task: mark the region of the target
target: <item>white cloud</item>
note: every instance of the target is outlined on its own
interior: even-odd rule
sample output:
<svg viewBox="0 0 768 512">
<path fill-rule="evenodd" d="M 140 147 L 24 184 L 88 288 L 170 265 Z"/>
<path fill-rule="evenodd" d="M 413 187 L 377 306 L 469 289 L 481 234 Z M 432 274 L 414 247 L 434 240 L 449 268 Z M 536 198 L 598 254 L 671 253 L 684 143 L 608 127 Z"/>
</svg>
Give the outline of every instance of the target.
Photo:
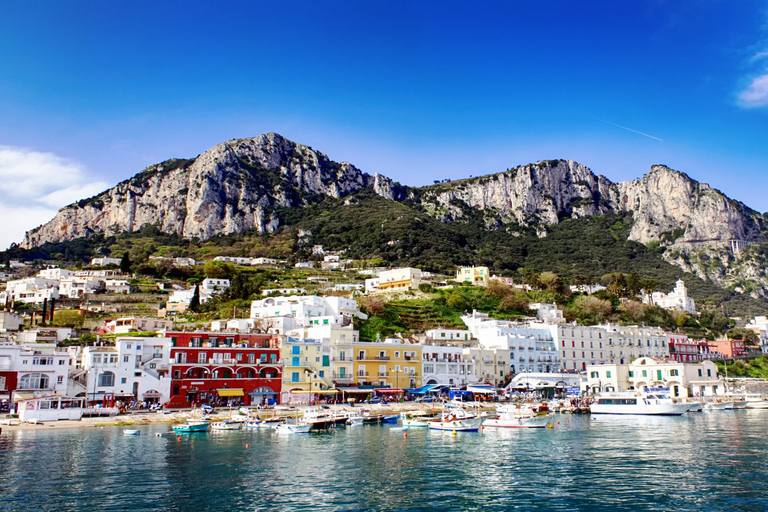
<svg viewBox="0 0 768 512">
<path fill-rule="evenodd" d="M 738 95 L 741 106 L 752 108 L 753 107 L 760 107 L 768 105 L 768 71 L 766 73 L 753 79 L 747 88 Z"/>
<path fill-rule="evenodd" d="M 0 248 L 8 247 L 12 242 L 20 242 L 27 231 L 51 219 L 61 207 L 83 198 L 89 197 L 109 187 L 107 183 L 93 180 L 80 164 L 52 153 L 41 152 L 26 148 L 0 146 L 0 217 L 7 220 L 0 227 Z"/>
</svg>

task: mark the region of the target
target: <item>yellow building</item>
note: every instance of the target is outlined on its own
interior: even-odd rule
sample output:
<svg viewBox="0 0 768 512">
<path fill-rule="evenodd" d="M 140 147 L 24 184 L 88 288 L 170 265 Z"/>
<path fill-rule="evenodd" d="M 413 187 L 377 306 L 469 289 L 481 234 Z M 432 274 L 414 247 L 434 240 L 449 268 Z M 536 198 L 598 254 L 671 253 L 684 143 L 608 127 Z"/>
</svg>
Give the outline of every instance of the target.
<svg viewBox="0 0 768 512">
<path fill-rule="evenodd" d="M 457 271 L 457 275 L 454 281 L 461 283 L 468 283 L 477 286 L 487 286 L 489 277 L 489 271 L 487 267 L 460 267 Z"/>
<path fill-rule="evenodd" d="M 330 346 L 320 340 L 308 339 L 299 340 L 294 338 L 284 337 L 281 344 L 281 359 L 283 364 L 282 403 L 309 402 L 309 392 L 322 394 L 333 387 L 331 377 Z"/>
<path fill-rule="evenodd" d="M 418 289 L 422 281 L 422 274 L 421 270 L 414 268 L 400 268 L 379 272 L 378 290 L 386 292 L 414 290 Z"/>
<path fill-rule="evenodd" d="M 422 386 L 422 345 L 406 344 L 398 339 L 393 339 L 382 342 L 358 342 L 351 344 L 352 368 L 354 383 L 358 385 L 397 388 L 413 388 Z"/>
</svg>

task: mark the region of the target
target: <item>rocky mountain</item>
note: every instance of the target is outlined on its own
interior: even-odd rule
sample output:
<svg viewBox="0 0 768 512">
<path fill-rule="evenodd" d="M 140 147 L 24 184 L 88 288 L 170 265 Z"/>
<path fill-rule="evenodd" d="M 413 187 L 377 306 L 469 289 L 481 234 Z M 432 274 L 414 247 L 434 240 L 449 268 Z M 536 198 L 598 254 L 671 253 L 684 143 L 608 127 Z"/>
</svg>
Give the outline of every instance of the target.
<svg viewBox="0 0 768 512">
<path fill-rule="evenodd" d="M 616 184 L 581 164 L 566 160 L 544 161 L 507 170 L 500 173 L 417 188 L 401 186 L 385 176 L 367 174 L 348 163 L 336 163 L 320 152 L 272 133 L 249 139 L 232 140 L 219 144 L 192 160 L 170 160 L 151 167 L 99 195 L 62 208 L 51 221 L 27 233 L 21 247 L 30 248 L 48 242 L 59 242 L 98 233 L 133 232 L 148 224 L 157 226 L 160 231 L 190 238 L 206 239 L 216 235 L 254 230 L 261 234 L 273 232 L 281 226 L 280 208 L 302 209 L 325 198 L 340 198 L 368 189 L 385 199 L 404 202 L 443 222 L 454 223 L 481 215 L 485 229 L 503 228 L 512 235 L 534 228 L 539 236 L 546 236 L 549 228 L 565 220 L 629 211 L 634 219 L 628 240 L 673 248 L 664 254 L 668 261 L 722 284 L 730 284 L 722 268 L 733 255 L 727 249 L 733 239 L 744 245 L 765 242 L 768 231 L 768 217 L 675 170 L 657 164 L 642 178 Z M 768 296 L 768 278 L 763 271 L 761 290 Z M 699 265 L 710 256 L 722 264 Z"/>
</svg>

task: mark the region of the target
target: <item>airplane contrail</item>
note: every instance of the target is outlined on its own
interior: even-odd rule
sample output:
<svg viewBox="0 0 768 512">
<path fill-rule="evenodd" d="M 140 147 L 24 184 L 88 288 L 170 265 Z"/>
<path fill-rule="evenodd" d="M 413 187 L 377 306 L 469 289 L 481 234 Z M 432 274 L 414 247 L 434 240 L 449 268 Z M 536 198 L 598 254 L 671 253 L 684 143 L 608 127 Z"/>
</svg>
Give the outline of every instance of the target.
<svg viewBox="0 0 768 512">
<path fill-rule="evenodd" d="M 663 139 L 654 136 L 643 132 L 626 127 L 621 125 L 604 120 L 599 120 L 607 124 L 627 130 L 656 140 L 663 142 Z"/>
</svg>

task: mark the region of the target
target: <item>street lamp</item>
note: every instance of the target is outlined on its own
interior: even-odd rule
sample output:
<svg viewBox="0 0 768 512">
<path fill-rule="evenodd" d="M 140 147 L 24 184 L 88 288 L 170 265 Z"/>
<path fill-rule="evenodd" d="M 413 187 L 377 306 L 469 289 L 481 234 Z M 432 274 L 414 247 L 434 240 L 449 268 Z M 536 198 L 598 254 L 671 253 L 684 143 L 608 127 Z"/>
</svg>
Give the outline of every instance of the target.
<svg viewBox="0 0 768 512">
<path fill-rule="evenodd" d="M 312 406 L 312 397 L 313 381 L 312 376 L 313 378 L 314 371 L 310 369 L 305 369 L 305 373 L 306 373 L 309 379 L 309 405 Z"/>
</svg>

